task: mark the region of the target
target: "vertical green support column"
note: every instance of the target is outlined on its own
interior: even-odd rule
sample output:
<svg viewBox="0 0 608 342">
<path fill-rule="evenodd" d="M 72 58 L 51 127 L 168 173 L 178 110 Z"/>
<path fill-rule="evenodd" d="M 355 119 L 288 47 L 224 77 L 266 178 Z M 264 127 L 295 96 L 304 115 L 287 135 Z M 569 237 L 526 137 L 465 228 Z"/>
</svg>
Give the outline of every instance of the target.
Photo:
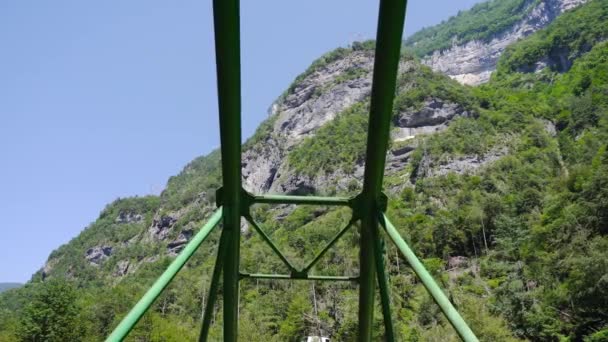
<svg viewBox="0 0 608 342">
<path fill-rule="evenodd" d="M 363 191 L 359 208 L 361 220 L 360 265 L 359 322 L 359 341 L 371 341 L 372 335 L 376 271 L 374 256 L 374 238 L 378 237 L 378 222 L 376 213 L 381 209 L 377 201 L 381 195 L 386 155 L 388 144 L 392 108 L 395 90 L 405 16 L 406 0 L 381 0 L 379 13 L 371 101 Z"/>
<path fill-rule="evenodd" d="M 387 342 L 393 342 L 395 341 L 393 321 L 390 304 L 390 286 L 383 258 L 384 247 L 378 231 L 376 231 L 376 235 L 374 239 L 375 263 L 376 263 L 378 283 L 380 291 L 380 296 L 385 327 L 385 338 Z"/>
<path fill-rule="evenodd" d="M 208 334 L 211 326 L 211 320 L 218 292 L 219 280 L 221 274 L 226 253 L 226 239 L 228 231 L 224 230 L 222 233 L 218 247 L 216 262 L 213 272 L 207 299 L 206 305 L 204 309 L 203 319 L 201 329 L 199 336 L 199 342 L 206 342 L 208 338 Z"/>
<path fill-rule="evenodd" d="M 222 198 L 224 211 L 223 220 L 223 228 L 228 234 L 225 247 L 225 259 L 223 263 L 224 329 L 223 341 L 236 342 L 238 334 L 238 285 L 239 277 L 241 198 L 241 126 L 240 41 L 239 0 L 213 0 L 218 93 L 220 123 L 223 187 Z"/>
</svg>

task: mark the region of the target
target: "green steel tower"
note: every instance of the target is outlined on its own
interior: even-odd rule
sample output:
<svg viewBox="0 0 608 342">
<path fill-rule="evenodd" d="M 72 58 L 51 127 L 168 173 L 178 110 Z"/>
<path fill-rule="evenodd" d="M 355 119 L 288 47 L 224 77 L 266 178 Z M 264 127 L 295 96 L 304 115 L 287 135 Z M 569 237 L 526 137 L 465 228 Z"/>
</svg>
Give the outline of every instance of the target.
<svg viewBox="0 0 608 342">
<path fill-rule="evenodd" d="M 376 281 L 380 294 L 386 340 L 395 341 L 387 276 L 383 260 L 382 244 L 383 234 L 392 240 L 457 332 L 464 341 L 478 341 L 475 335 L 384 213 L 387 199 L 382 190 L 385 162 L 389 140 L 390 122 L 395 91 L 407 0 L 380 0 L 366 155 L 363 190 L 357 196 L 346 198 L 305 196 L 255 195 L 242 190 L 241 178 L 241 101 L 239 0 L 213 0 L 220 126 L 223 188 L 218 189 L 217 210 L 105 341 L 122 341 L 138 321 L 211 232 L 221 221 L 223 225 L 218 251 L 198 340 L 206 342 L 211 323 L 212 311 L 217 295 L 221 275 L 223 287 L 223 340 L 230 342 L 238 341 L 238 306 L 239 280 L 246 278 L 297 280 L 342 281 L 354 282 L 359 284 L 358 341 L 371 341 Z M 250 214 L 250 207 L 257 203 L 345 206 L 352 210 L 352 219 L 304 268 L 299 269 L 291 264 L 267 234 L 259 227 Z M 240 250 L 240 218 L 245 218 L 290 270 L 290 274 L 252 274 L 239 272 Z M 322 276 L 309 274 L 310 270 L 347 230 L 360 221 L 360 270 L 357 276 Z"/>
</svg>

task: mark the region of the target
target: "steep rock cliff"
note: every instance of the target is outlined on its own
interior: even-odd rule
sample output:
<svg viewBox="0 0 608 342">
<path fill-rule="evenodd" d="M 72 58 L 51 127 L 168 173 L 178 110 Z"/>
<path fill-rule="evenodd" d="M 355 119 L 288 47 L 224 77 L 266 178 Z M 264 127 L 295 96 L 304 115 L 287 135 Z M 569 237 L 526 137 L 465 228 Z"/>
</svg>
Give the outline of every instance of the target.
<svg viewBox="0 0 608 342">
<path fill-rule="evenodd" d="M 575 8 L 588 0 L 528 0 L 522 8 L 525 13 L 524 17 L 505 30 L 494 34 L 490 39 L 463 41 L 457 36 L 452 37 L 452 46 L 444 50 L 437 50 L 423 57 L 422 62 L 426 65 L 430 66 L 433 70 L 441 72 L 447 75 L 463 84 L 476 85 L 487 82 L 495 69 L 498 60 L 507 46 L 545 27 L 563 12 Z"/>
</svg>

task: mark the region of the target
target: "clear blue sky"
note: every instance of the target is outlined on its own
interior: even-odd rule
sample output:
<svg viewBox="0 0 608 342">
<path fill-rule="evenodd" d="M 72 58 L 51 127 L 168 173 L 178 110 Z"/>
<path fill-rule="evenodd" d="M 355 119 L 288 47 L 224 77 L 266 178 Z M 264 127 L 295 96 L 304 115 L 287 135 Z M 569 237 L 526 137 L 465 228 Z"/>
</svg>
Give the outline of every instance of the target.
<svg viewBox="0 0 608 342">
<path fill-rule="evenodd" d="M 159 193 L 170 176 L 177 174 L 186 163 L 218 146 L 218 131 L 211 1 L 155 1 L 151 0 L 107 1 L 53 1 L 11 0 L 0 2 L 0 174 L 0 281 L 27 281 L 43 264 L 51 251 L 74 237 L 96 218 L 105 205 L 118 197 Z M 362 0 L 255 1 L 245 0 L 241 5 L 243 104 L 243 135 L 247 138 L 264 118 L 270 104 L 310 62 L 325 52 L 353 41 L 375 38 L 378 1 Z M 405 34 L 436 23 L 471 6 L 480 0 L 410 0 Z"/>
</svg>

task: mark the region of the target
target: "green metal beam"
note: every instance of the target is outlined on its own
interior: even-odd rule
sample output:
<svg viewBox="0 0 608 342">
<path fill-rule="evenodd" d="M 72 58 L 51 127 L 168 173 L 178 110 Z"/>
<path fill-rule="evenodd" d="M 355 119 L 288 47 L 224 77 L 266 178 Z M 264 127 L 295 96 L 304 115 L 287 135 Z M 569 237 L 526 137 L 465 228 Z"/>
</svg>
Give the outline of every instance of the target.
<svg viewBox="0 0 608 342">
<path fill-rule="evenodd" d="M 327 245 L 319 252 L 317 254 L 311 262 L 309 262 L 301 272 L 306 274 L 322 257 L 341 237 L 357 220 L 354 216 L 343 229 L 339 231 Z"/>
<path fill-rule="evenodd" d="M 378 222 L 375 214 L 380 209 L 379 200 L 381 195 L 385 163 L 396 83 L 407 0 L 381 0 L 379 12 L 371 100 L 363 190 L 359 207 L 361 211 L 360 215 L 362 220 L 360 246 L 360 272 L 359 309 L 359 341 L 370 341 L 372 337 L 375 285 L 374 231 L 378 230 Z"/>
<path fill-rule="evenodd" d="M 351 281 L 355 282 L 359 280 L 359 277 L 355 276 L 334 276 L 312 275 L 306 275 L 300 276 L 277 274 L 258 274 L 240 273 L 240 278 L 263 279 L 291 280 L 307 280 L 330 281 Z"/>
<path fill-rule="evenodd" d="M 221 206 L 210 218 L 207 222 L 184 248 L 181 253 L 177 256 L 169 266 L 125 317 L 106 340 L 106 342 L 113 342 L 122 341 L 132 329 L 161 293 L 207 237 L 212 230 L 219 222 L 222 216 L 223 211 Z"/>
<path fill-rule="evenodd" d="M 288 268 L 292 272 L 297 272 L 297 269 L 291 263 L 282 253 L 270 238 L 259 226 L 248 213 L 245 218 L 261 236 L 264 241 L 268 244 L 275 253 Z"/>
<path fill-rule="evenodd" d="M 308 196 L 297 196 L 275 195 L 257 195 L 253 196 L 253 203 L 285 204 L 317 205 L 340 206 L 350 206 L 350 198 L 344 197 L 330 197 Z"/>
<path fill-rule="evenodd" d="M 208 334 L 210 329 L 212 317 L 219 286 L 219 279 L 222 271 L 223 263 L 226 253 L 226 248 L 228 233 L 224 230 L 222 233 L 218 247 L 217 255 L 210 286 L 206 304 L 204 309 L 203 320 L 199 337 L 199 342 L 206 342 L 208 338 Z"/>
<path fill-rule="evenodd" d="M 390 288 L 384 262 L 383 243 L 380 236 L 379 231 L 375 231 L 374 247 L 377 275 L 384 321 L 385 325 L 386 341 L 391 342 L 395 342 L 393 321 L 392 316 L 390 302 Z"/>
<path fill-rule="evenodd" d="M 384 227 L 387 233 L 418 276 L 429 293 L 441 309 L 450 323 L 465 342 L 478 342 L 477 338 L 470 328 L 463 319 L 429 273 L 425 268 L 405 241 L 400 235 L 397 230 L 383 213 L 379 213 L 381 223 Z"/>
<path fill-rule="evenodd" d="M 214 0 L 213 4 L 216 58 L 220 127 L 223 191 L 223 201 L 224 213 L 223 217 L 224 229 L 228 231 L 227 253 L 223 268 L 224 328 L 223 340 L 229 342 L 236 342 L 238 335 L 238 276 L 240 252 L 241 185 L 241 90 L 240 67 L 240 33 L 239 0 Z"/>
</svg>

